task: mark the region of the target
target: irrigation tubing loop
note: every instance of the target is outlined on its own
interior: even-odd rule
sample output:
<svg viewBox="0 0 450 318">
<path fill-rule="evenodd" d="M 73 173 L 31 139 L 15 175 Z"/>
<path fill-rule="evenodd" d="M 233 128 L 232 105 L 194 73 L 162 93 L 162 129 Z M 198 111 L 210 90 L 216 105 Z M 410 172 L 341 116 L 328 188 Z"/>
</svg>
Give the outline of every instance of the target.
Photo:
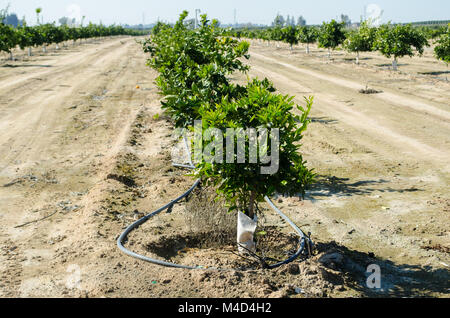
<svg viewBox="0 0 450 318">
<path fill-rule="evenodd" d="M 222 271 L 231 269 L 207 268 L 204 266 L 189 266 L 181 265 L 148 257 L 134 252 L 128 249 L 124 245 L 128 236 L 131 232 L 139 227 L 155 216 L 167 210 L 168 211 L 172 210 L 175 204 L 188 197 L 201 183 L 201 179 L 198 179 L 188 191 L 164 206 L 133 223 L 120 235 L 117 241 L 117 245 L 120 250 L 127 255 L 140 260 L 154 264 L 167 267 L 192 270 L 199 269 L 218 270 Z M 291 263 L 305 253 L 307 245 L 312 246 L 313 244 L 309 237 L 306 236 L 301 229 L 280 210 L 275 205 L 267 195 L 264 199 L 274 211 L 292 227 L 300 239 L 300 247 L 296 253 L 286 260 L 266 267 L 269 269 L 274 269 L 286 264 Z M 184 136 L 184 146 L 189 159 L 189 165 L 174 163 L 172 166 L 194 170 L 195 168 L 191 156 L 186 136 Z"/>
</svg>

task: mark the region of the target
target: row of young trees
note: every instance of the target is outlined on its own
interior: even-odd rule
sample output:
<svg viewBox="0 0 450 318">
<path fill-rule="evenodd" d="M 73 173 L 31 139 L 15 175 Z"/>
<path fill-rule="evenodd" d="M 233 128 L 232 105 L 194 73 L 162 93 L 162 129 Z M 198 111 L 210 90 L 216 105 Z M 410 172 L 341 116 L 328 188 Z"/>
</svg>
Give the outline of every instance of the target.
<svg viewBox="0 0 450 318">
<path fill-rule="evenodd" d="M 253 219 L 257 202 L 275 193 L 284 193 L 293 195 L 302 194 L 314 178 L 313 172 L 307 168 L 300 152 L 300 140 L 309 123 L 308 117 L 313 101 L 312 97 L 306 99 L 306 107 L 300 107 L 293 102 L 293 97 L 278 94 L 269 80 L 249 79 L 245 85 L 232 83 L 229 76 L 235 72 L 247 73 L 249 69 L 241 60 L 248 59 L 249 42 L 240 41 L 226 35 L 226 31 L 218 27 L 217 21 L 208 21 L 206 15 L 201 16 L 201 26 L 197 29 L 188 29 L 184 23 L 188 14 L 185 10 L 174 26 L 159 23 L 153 30 L 152 37 L 143 43 L 144 51 L 150 53 L 148 65 L 158 71 L 159 75 L 156 82 L 164 98 L 161 106 L 172 118 L 177 128 L 187 128 L 194 132 L 196 168 L 194 175 L 202 178 L 205 183 L 216 186 L 219 194 L 223 195 L 229 203 L 230 210 L 239 210 Z M 279 130 L 279 136 L 266 136 L 266 146 L 259 145 L 259 150 L 266 148 L 270 154 L 279 153 L 278 171 L 262 175 L 261 169 L 269 163 L 262 161 L 262 153 L 258 152 L 258 163 L 251 163 L 249 159 L 252 149 L 249 144 L 256 137 L 251 133 L 253 129 Z M 240 137 L 245 139 L 245 149 L 241 149 L 241 156 L 234 151 Z M 223 146 L 231 141 L 233 145 L 233 153 L 223 151 Z M 299 110 L 300 115 L 293 114 L 294 107 Z M 233 133 L 228 129 L 234 129 Z"/>
<path fill-rule="evenodd" d="M 23 25 L 16 28 L 6 24 L 0 23 L 0 50 L 10 54 L 11 59 L 13 59 L 13 50 L 18 46 L 23 50 L 28 49 L 28 55 L 31 56 L 33 47 L 43 46 L 44 53 L 46 51 L 46 47 L 55 43 L 58 49 L 60 44 L 70 40 L 74 42 L 85 39 L 121 35 L 130 35 L 134 36 L 144 34 L 140 31 L 126 29 L 121 26 L 107 26 L 91 24 L 85 27 L 54 26 L 56 24 L 45 24 L 34 26 Z"/>
<path fill-rule="evenodd" d="M 429 41 L 433 39 L 437 45 L 435 49 L 435 54 L 437 58 L 447 63 L 450 57 L 450 50 L 448 42 L 450 31 L 450 26 L 438 28 L 420 28 L 409 25 L 396 25 L 386 24 L 379 27 L 372 27 L 367 21 L 362 23 L 358 29 L 354 30 L 348 30 L 344 22 L 339 23 L 334 20 L 330 22 L 324 22 L 320 27 L 308 26 L 297 27 L 291 26 L 280 28 L 257 29 L 253 30 L 229 30 L 227 34 L 239 38 L 260 39 L 269 43 L 271 41 L 281 41 L 289 44 L 291 49 L 300 42 L 306 45 L 306 51 L 309 55 L 309 45 L 317 42 L 319 47 L 328 49 L 330 57 L 331 51 L 341 46 L 350 52 L 357 53 L 356 62 L 359 63 L 359 52 L 378 51 L 385 56 L 389 58 L 393 57 L 393 67 L 396 71 L 398 58 L 405 56 L 413 56 L 416 52 L 422 56 L 425 46 L 429 46 Z"/>
</svg>

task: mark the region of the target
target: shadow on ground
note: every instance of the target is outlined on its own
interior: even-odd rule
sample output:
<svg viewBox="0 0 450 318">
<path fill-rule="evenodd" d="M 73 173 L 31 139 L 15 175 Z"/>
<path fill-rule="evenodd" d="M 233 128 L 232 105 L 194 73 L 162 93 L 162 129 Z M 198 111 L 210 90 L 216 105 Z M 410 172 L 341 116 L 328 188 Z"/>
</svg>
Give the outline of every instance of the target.
<svg viewBox="0 0 450 318">
<path fill-rule="evenodd" d="M 344 58 L 344 61 L 353 62 L 356 60 L 356 56 L 352 58 Z M 371 60 L 374 58 L 368 57 L 360 57 L 359 60 L 362 61 L 367 60 Z"/>
<path fill-rule="evenodd" d="M 434 297 L 449 293 L 450 283 L 450 271 L 446 269 L 434 269 L 427 266 L 423 266 L 404 264 L 397 264 L 389 260 L 379 258 L 372 253 L 365 253 L 350 249 L 335 242 L 329 243 L 317 243 L 316 247 L 319 253 L 332 251 L 340 254 L 344 256 L 342 261 L 338 263 L 331 263 L 326 266 L 334 270 L 341 272 L 346 279 L 346 283 L 353 289 L 368 297 Z M 381 289 L 372 289 L 367 287 L 367 279 L 374 273 L 366 271 L 370 265 L 378 265 L 381 270 L 380 275 Z"/>
<path fill-rule="evenodd" d="M 437 76 L 446 74 L 450 74 L 450 71 L 436 71 L 434 72 L 420 72 L 417 74 L 426 75 L 432 75 Z"/>
<path fill-rule="evenodd" d="M 316 197 L 326 197 L 334 195 L 346 196 L 359 195 L 366 195 L 375 192 L 391 192 L 402 193 L 424 191 L 414 187 L 403 189 L 396 189 L 389 187 L 380 187 L 380 185 L 386 185 L 390 182 L 382 179 L 378 180 L 365 180 L 351 183 L 349 178 L 340 178 L 333 176 L 320 175 L 316 177 L 317 182 L 310 187 L 309 196 L 313 198 Z"/>
<path fill-rule="evenodd" d="M 337 120 L 328 118 L 326 117 L 313 117 L 311 118 L 310 118 L 312 123 L 330 124 L 334 124 L 338 122 Z"/>
<path fill-rule="evenodd" d="M 28 64 L 22 64 L 18 65 L 6 64 L 1 67 L 8 68 L 12 68 L 29 67 L 36 67 L 49 68 L 53 66 L 51 65 L 46 65 Z"/>
<path fill-rule="evenodd" d="M 392 67 L 392 63 L 384 63 L 382 64 L 376 64 L 377 67 Z M 406 66 L 410 64 L 398 63 L 397 65 L 398 67 L 402 66 Z"/>
</svg>

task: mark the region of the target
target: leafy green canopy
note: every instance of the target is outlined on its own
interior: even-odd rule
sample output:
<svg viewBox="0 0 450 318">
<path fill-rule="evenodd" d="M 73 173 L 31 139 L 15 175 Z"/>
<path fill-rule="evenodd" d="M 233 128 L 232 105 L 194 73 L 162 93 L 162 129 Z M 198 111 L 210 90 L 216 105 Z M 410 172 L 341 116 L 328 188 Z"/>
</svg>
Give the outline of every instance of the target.
<svg viewBox="0 0 450 318">
<path fill-rule="evenodd" d="M 363 22 L 358 30 L 350 33 L 347 38 L 344 42 L 344 47 L 350 52 L 368 52 L 373 51 L 377 32 L 377 28 L 371 27 L 367 21 Z"/>
<path fill-rule="evenodd" d="M 343 43 L 346 38 L 345 31 L 344 33 L 345 22 L 339 23 L 333 20 L 328 23 L 324 22 L 320 29 L 318 40 L 319 46 L 320 48 L 334 49 Z"/>
<path fill-rule="evenodd" d="M 289 26 L 281 29 L 281 35 L 282 41 L 288 43 L 289 45 L 290 43 L 291 49 L 293 45 L 298 44 L 299 40 L 298 39 L 298 29 L 294 26 Z"/>
<path fill-rule="evenodd" d="M 298 38 L 301 43 L 311 44 L 316 42 L 318 37 L 318 30 L 314 27 L 313 27 L 304 26 L 299 28 Z"/>
<path fill-rule="evenodd" d="M 418 29 L 414 28 L 410 25 L 399 25 L 393 26 L 389 24 L 386 24 L 379 27 L 375 42 L 374 47 L 384 55 L 389 58 L 393 55 L 395 59 L 399 57 L 408 56 L 412 57 L 414 54 L 414 48 L 421 56 L 424 51 L 424 47 L 429 45 L 426 37 Z"/>
<path fill-rule="evenodd" d="M 223 132 L 223 140 L 219 140 L 225 145 L 228 138 L 233 138 L 236 146 L 238 137 L 234 134 L 229 136 L 226 128 L 242 129 L 245 131 L 250 128 L 279 129 L 279 164 L 277 172 L 273 174 L 261 174 L 261 169 L 265 164 L 260 156 L 257 163 L 249 163 L 250 149 L 249 144 L 250 136 L 247 132 L 245 137 L 246 143 L 245 147 L 246 163 L 237 163 L 237 151 L 233 152 L 234 164 L 224 158 L 222 163 L 203 161 L 199 164 L 195 173 L 196 177 L 203 177 L 210 184 L 218 187 L 218 193 L 224 196 L 230 204 L 230 210 L 238 209 L 248 213 L 253 205 L 252 198 L 256 201 L 262 201 L 265 195 L 270 196 L 277 192 L 292 195 L 304 195 L 306 187 L 313 182 L 314 176 L 312 170 L 308 170 L 299 150 L 303 132 L 307 129 L 309 122 L 308 117 L 314 98 L 305 98 L 307 107 L 296 106 L 301 115 L 293 115 L 294 106 L 293 97 L 275 94 L 272 84 L 268 80 L 261 81 L 255 80 L 247 85 L 246 93 L 235 100 L 224 99 L 213 108 L 206 105 L 199 110 L 202 117 L 203 131 L 213 127 Z M 270 153 L 274 152 L 271 141 L 266 144 Z M 207 145 L 203 143 L 202 149 L 204 152 Z"/>
<path fill-rule="evenodd" d="M 66 39 L 65 34 L 62 27 L 57 27 L 53 24 L 43 24 L 45 25 L 40 25 L 39 24 L 38 29 L 42 36 L 44 44 L 47 45 L 54 43 L 58 44 L 62 42 Z"/>
<path fill-rule="evenodd" d="M 437 58 L 443 61 L 448 64 L 450 63 L 450 24 L 449 24 L 445 33 L 443 33 L 437 42 L 436 41 L 437 45 L 435 48 L 435 54 Z"/>
<path fill-rule="evenodd" d="M 224 96 L 236 96 L 242 88 L 231 83 L 227 76 L 236 71 L 247 72 L 248 68 L 240 59 L 242 57 L 249 58 L 248 54 L 249 44 L 245 42 L 241 42 L 222 36 L 224 31 L 218 28 L 216 19 L 210 24 L 205 14 L 201 18 L 201 28 L 194 30 L 188 29 L 185 25 L 185 20 L 189 12 L 185 10 L 174 27 L 160 25 L 150 40 L 144 42 L 144 50 L 152 55 L 147 64 L 160 73 L 156 82 L 165 98 L 162 104 L 167 113 L 174 119 L 176 127 L 187 127 L 193 125 L 193 121 L 199 118 L 199 107 L 206 102 L 212 105 L 220 102 Z"/>
<path fill-rule="evenodd" d="M 2 23 L 0 23 L 0 51 L 4 51 L 5 52 L 10 53 L 13 48 L 18 44 L 18 38 L 16 33 L 13 27 Z"/>
<path fill-rule="evenodd" d="M 28 47 L 39 46 L 43 44 L 44 43 L 44 39 L 42 34 L 37 27 L 30 27 L 26 25 L 22 26 L 17 29 L 17 34 L 19 39 L 18 44 L 22 50 Z"/>
</svg>

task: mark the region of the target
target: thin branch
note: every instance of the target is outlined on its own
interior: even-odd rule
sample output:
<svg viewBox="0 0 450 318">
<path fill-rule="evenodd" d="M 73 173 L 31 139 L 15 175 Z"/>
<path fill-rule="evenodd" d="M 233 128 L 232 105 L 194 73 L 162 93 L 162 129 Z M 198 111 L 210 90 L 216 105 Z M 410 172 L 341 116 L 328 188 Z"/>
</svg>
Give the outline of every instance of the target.
<svg viewBox="0 0 450 318">
<path fill-rule="evenodd" d="M 246 250 L 250 255 L 251 256 L 258 260 L 258 261 L 261 265 L 263 269 L 266 268 L 268 268 L 268 264 L 266 263 L 265 259 L 261 257 L 241 244 L 239 242 L 238 245 L 239 246 Z"/>
<path fill-rule="evenodd" d="M 43 218 L 33 221 L 28 222 L 21 225 L 16 226 L 15 228 L 21 228 L 31 224 L 39 222 L 47 219 L 58 213 L 58 211 L 55 211 L 55 212 Z"/>
<path fill-rule="evenodd" d="M 250 263 L 254 263 L 256 261 L 253 259 L 251 259 L 244 256 L 238 253 L 233 252 L 235 251 L 229 251 L 233 254 L 244 259 L 245 260 Z"/>
</svg>

